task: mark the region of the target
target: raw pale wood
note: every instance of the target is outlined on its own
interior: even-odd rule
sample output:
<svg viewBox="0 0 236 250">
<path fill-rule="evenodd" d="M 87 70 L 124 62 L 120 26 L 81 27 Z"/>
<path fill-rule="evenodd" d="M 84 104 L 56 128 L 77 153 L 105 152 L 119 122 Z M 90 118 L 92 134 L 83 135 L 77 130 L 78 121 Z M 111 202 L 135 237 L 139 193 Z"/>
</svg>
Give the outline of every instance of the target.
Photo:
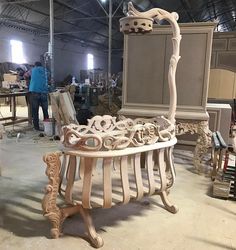
<svg viewBox="0 0 236 250">
<path fill-rule="evenodd" d="M 228 198 L 230 193 L 230 190 L 231 182 L 222 181 L 218 180 L 215 180 L 213 184 L 213 196 L 215 197 Z"/>
<path fill-rule="evenodd" d="M 143 197 L 143 192 L 144 194 L 143 187 L 142 179 L 141 166 L 141 154 L 139 153 L 134 155 L 134 169 L 136 185 L 137 190 L 137 194 L 136 199 L 139 200 Z"/>
<path fill-rule="evenodd" d="M 50 96 L 51 106 L 53 117 L 56 121 L 57 126 L 59 133 L 61 130 L 62 125 L 61 123 L 61 119 L 62 121 L 61 115 L 59 110 L 58 95 L 57 93 L 50 93 L 49 96 Z"/>
<path fill-rule="evenodd" d="M 84 208 L 92 208 L 91 205 L 90 200 L 92 184 L 92 175 L 93 169 L 94 163 L 93 165 L 94 159 L 92 158 L 85 158 L 84 163 L 85 163 L 84 176 L 83 184 L 82 197 L 82 203 Z"/>
<path fill-rule="evenodd" d="M 84 161 L 84 157 L 80 157 L 79 168 L 79 177 L 82 178 L 83 178 L 84 174 L 84 166 L 85 162 Z"/>
<path fill-rule="evenodd" d="M 121 158 L 117 157 L 115 159 L 114 157 L 113 164 L 113 168 L 114 170 L 119 169 L 120 163 L 120 159 Z"/>
<path fill-rule="evenodd" d="M 129 5 L 129 16 L 124 20 L 124 25 L 130 24 L 130 29 L 124 29 L 125 32 L 132 31 L 148 31 L 151 24 L 154 19 L 160 20 L 165 19 L 171 23 L 173 30 L 173 54 L 171 58 L 169 69 L 168 80 L 170 91 L 170 106 L 168 119 L 164 117 L 155 117 L 151 119 L 147 119 L 139 118 L 134 120 L 127 118 L 118 118 L 107 115 L 101 116 L 96 116 L 89 120 L 87 126 L 71 124 L 63 127 L 63 135 L 61 139 L 64 146 L 63 153 L 69 157 L 69 161 L 67 169 L 67 173 L 65 182 L 59 179 L 64 176 L 64 167 L 60 173 L 60 153 L 53 153 L 45 156 L 44 160 L 47 164 L 47 174 L 49 178 L 49 184 L 48 191 L 43 201 L 43 208 L 46 216 L 48 216 L 53 225 L 52 234 L 55 238 L 59 236 L 61 225 L 66 217 L 79 212 L 84 221 L 90 241 L 96 247 L 102 247 L 103 241 L 96 232 L 89 214 L 89 210 L 99 205 L 104 208 L 109 208 L 113 205 L 122 203 L 126 204 L 133 199 L 139 200 L 145 195 L 159 194 L 166 209 L 173 213 L 177 213 L 177 207 L 171 204 L 167 197 L 167 192 L 174 182 L 175 178 L 175 174 L 172 156 L 172 147 L 176 144 L 175 129 L 176 93 L 175 80 L 175 74 L 177 63 L 179 59 L 179 45 L 181 37 L 179 33 L 179 29 L 176 19 L 176 15 L 160 9 L 155 9 L 142 13 L 136 11 L 130 2 Z M 70 206 L 59 208 L 56 203 L 57 194 L 62 191 L 61 184 L 66 185 L 65 199 Z M 76 157 L 80 157 L 80 168 L 79 173 L 80 179 L 76 187 L 75 175 L 77 166 L 76 161 Z M 102 159 L 102 174 L 93 175 L 93 171 Z M 75 111 L 71 110 L 65 116 L 66 122 L 70 123 Z M 67 108 L 71 107 L 71 104 L 66 97 L 59 101 Z M 141 159 L 142 153 L 146 160 L 144 168 L 142 168 Z M 143 19 L 148 27 L 141 29 Z M 134 20 L 137 20 L 138 28 L 134 28 L 135 24 Z M 66 166 L 66 158 L 64 158 L 63 166 Z M 102 190 L 102 196 L 99 190 L 100 186 Z M 95 204 L 94 199 L 99 203 Z M 97 188 L 95 193 L 93 188 Z M 95 183 L 96 179 L 100 182 Z"/>
<path fill-rule="evenodd" d="M 137 31 L 143 32 L 152 31 L 152 23 L 150 22 L 152 18 L 158 21 L 165 19 L 171 25 L 173 34 L 172 42 L 173 48 L 173 53 L 170 60 L 169 67 L 168 76 L 168 80 L 170 96 L 170 101 L 168 119 L 173 123 L 175 122 L 175 118 L 177 99 L 175 77 L 177 65 L 180 58 L 179 54 L 180 48 L 180 44 L 181 38 L 179 26 L 177 23 L 178 18 L 178 14 L 174 12 L 170 13 L 162 9 L 154 8 L 148 11 L 144 12 L 140 12 L 136 10 L 131 2 L 129 2 L 128 7 L 128 16 L 121 19 L 121 23 L 120 30 L 126 33 L 139 32 Z"/>
<path fill-rule="evenodd" d="M 153 151 L 150 151 L 146 153 L 146 166 L 148 177 L 149 191 L 149 195 L 151 195 L 155 193 L 155 183 L 153 171 Z"/>
<path fill-rule="evenodd" d="M 174 214 L 178 212 L 178 210 L 177 206 L 172 204 L 169 200 L 167 196 L 167 192 L 166 191 L 162 191 L 160 194 L 162 201 L 166 209 L 170 212 Z"/>
<path fill-rule="evenodd" d="M 102 247 L 104 243 L 102 238 L 97 234 L 93 224 L 92 219 L 90 215 L 88 210 L 80 206 L 80 213 L 84 221 L 88 234 L 89 238 L 91 241 L 94 247 L 98 248 Z"/>
<path fill-rule="evenodd" d="M 69 204 L 73 204 L 72 197 L 73 186 L 75 178 L 76 168 L 77 161 L 75 156 L 71 155 L 70 157 L 69 155 L 69 161 L 67 171 L 66 177 L 67 179 L 67 183 L 65 193 L 65 201 Z"/>
<path fill-rule="evenodd" d="M 63 93 L 60 93 L 59 98 L 60 103 L 59 106 L 62 111 L 63 111 L 63 115 L 66 123 L 64 124 L 77 123 L 78 123 L 76 119 L 76 113 L 70 94 L 67 92 Z"/>
<path fill-rule="evenodd" d="M 112 158 L 105 158 L 103 161 L 103 184 L 104 196 L 104 200 L 103 207 L 106 208 L 110 208 L 112 205 L 112 179 L 111 174 L 112 162 Z"/>
<path fill-rule="evenodd" d="M 174 169 L 173 154 L 173 147 L 168 147 L 170 148 L 166 148 L 165 151 L 167 156 L 166 163 L 166 173 L 168 181 L 167 186 L 169 190 L 173 185 L 175 181 L 176 176 L 175 167 Z"/>
<path fill-rule="evenodd" d="M 64 218 L 63 214 L 57 205 L 56 200 L 59 187 L 59 185 L 60 179 L 59 179 L 61 164 L 60 160 L 61 152 L 55 152 L 53 153 L 49 153 L 45 155 L 43 159 L 46 164 L 47 164 L 46 175 L 48 176 L 49 182 L 45 189 L 45 193 L 44 197 L 42 201 L 42 207 L 44 216 L 48 218 L 52 224 L 51 235 L 54 238 L 58 238 L 61 232 L 61 226 L 64 220 Z"/>
<path fill-rule="evenodd" d="M 67 157 L 68 159 L 67 155 L 63 154 L 63 160 L 60 172 L 60 178 L 59 189 L 59 193 L 62 197 L 63 196 L 62 191 L 66 191 L 62 189 L 62 181 L 64 177 L 66 169 L 67 163 Z"/>
<path fill-rule="evenodd" d="M 164 160 L 164 149 L 160 149 L 159 152 L 158 163 L 160 176 L 161 184 L 161 188 L 160 190 L 161 192 L 166 190 L 167 186 L 166 171 L 166 164 Z"/>
<path fill-rule="evenodd" d="M 123 203 L 126 204 L 129 202 L 130 198 L 129 182 L 128 175 L 128 171 L 127 156 L 123 156 L 121 159 L 120 167 L 121 177 L 122 184 L 123 196 Z"/>
</svg>

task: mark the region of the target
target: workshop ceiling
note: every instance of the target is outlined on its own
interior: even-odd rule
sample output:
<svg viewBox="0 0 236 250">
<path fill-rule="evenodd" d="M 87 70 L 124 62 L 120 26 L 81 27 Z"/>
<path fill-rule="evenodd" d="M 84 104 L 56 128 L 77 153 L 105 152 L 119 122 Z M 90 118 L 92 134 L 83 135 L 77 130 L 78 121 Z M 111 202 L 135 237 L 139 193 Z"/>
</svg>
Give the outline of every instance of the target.
<svg viewBox="0 0 236 250">
<path fill-rule="evenodd" d="M 55 35 L 56 39 L 60 39 L 65 42 L 76 42 L 83 46 L 93 47 L 107 51 L 108 45 L 108 12 L 109 0 L 54 0 Z M 236 0 L 132 0 L 133 4 L 140 10 L 144 11 L 155 7 L 178 12 L 180 23 L 193 22 L 197 22 L 216 21 L 218 24 L 216 30 L 220 32 L 236 31 Z M 30 32 L 40 36 L 49 37 L 49 0 L 0 0 L 0 24 L 8 27 L 12 27 Z M 113 52 L 122 50 L 123 45 L 123 36 L 119 31 L 119 18 L 123 17 L 127 7 L 127 0 L 112 0 L 113 4 L 113 19 L 112 42 Z"/>
</svg>

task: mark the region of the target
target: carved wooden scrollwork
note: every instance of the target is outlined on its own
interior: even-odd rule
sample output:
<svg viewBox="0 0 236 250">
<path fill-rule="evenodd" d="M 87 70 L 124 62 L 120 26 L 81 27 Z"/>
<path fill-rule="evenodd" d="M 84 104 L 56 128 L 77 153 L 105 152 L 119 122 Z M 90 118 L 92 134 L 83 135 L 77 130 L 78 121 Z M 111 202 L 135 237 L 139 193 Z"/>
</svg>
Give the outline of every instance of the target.
<svg viewBox="0 0 236 250">
<path fill-rule="evenodd" d="M 179 122 L 176 126 L 176 134 L 178 135 L 182 135 L 187 133 L 194 134 L 198 134 L 197 144 L 196 145 L 194 153 L 194 165 L 196 169 L 200 172 L 202 167 L 202 160 L 203 156 L 207 153 L 208 149 L 211 144 L 211 137 L 212 133 L 209 128 L 208 123 L 208 121 L 202 121 L 200 122 L 194 122 L 196 123 L 190 122 Z"/>
<path fill-rule="evenodd" d="M 42 206 L 44 215 L 46 217 L 50 220 L 52 224 L 51 235 L 54 238 L 58 238 L 60 234 L 61 230 L 61 225 L 64 219 L 64 218 L 63 214 L 59 208 L 56 203 L 57 196 L 59 187 L 60 179 L 59 175 L 61 166 L 60 157 L 62 153 L 60 152 L 55 152 L 53 153 L 49 153 L 45 155 L 43 159 L 46 164 L 47 164 L 46 175 L 48 176 L 49 182 L 46 187 L 45 190 L 45 195 L 42 202 Z"/>
<path fill-rule="evenodd" d="M 143 25 L 142 21 L 146 19 L 148 26 L 152 24 L 153 20 L 167 19 L 173 27 L 173 54 L 171 58 L 170 63 L 168 79 L 170 91 L 170 106 L 168 119 L 161 117 L 157 117 L 149 119 L 138 118 L 133 120 L 128 118 L 118 119 L 109 115 L 101 116 L 96 116 L 89 120 L 87 126 L 71 124 L 63 127 L 63 135 L 61 140 L 64 146 L 75 150 L 65 150 L 64 152 L 70 156 L 67 170 L 65 195 L 66 201 L 69 206 L 58 207 L 56 201 L 58 190 L 62 182 L 59 175 L 63 176 L 64 170 L 61 171 L 60 153 L 49 153 L 43 158 L 47 165 L 46 175 L 48 176 L 49 182 L 46 188 L 46 192 L 42 204 L 44 215 L 48 217 L 52 224 L 51 234 L 55 238 L 59 237 L 62 223 L 66 217 L 75 214 L 79 212 L 83 218 L 87 231 L 87 235 L 94 246 L 98 248 L 103 246 L 103 241 L 96 232 L 89 214 L 89 209 L 93 207 L 91 197 L 92 193 L 93 175 L 93 171 L 96 166 L 97 158 L 103 158 L 102 168 L 103 170 L 103 207 L 107 208 L 111 207 L 113 202 L 112 197 L 112 164 L 117 159 L 120 172 L 120 176 L 122 192 L 122 202 L 125 204 L 129 202 L 131 198 L 131 186 L 129 182 L 130 170 L 128 167 L 128 157 L 131 156 L 131 165 L 133 165 L 134 174 L 137 190 L 136 198 L 139 199 L 146 193 L 149 195 L 156 193 L 160 194 L 162 200 L 167 210 L 175 214 L 178 210 L 168 199 L 167 192 L 173 184 L 175 179 L 175 174 L 171 148 L 177 141 L 175 137 L 175 118 L 176 103 L 175 72 L 179 56 L 179 44 L 181 37 L 179 33 L 179 28 L 176 22 L 176 15 L 159 9 L 155 9 L 141 14 L 133 8 L 131 2 L 129 5 L 129 14 L 134 25 Z M 75 179 L 76 167 L 76 156 L 80 157 L 80 162 L 83 169 L 81 199 L 78 203 L 73 201 L 72 188 Z M 145 156 L 145 169 L 142 168 L 141 157 L 143 152 Z M 143 181 L 142 171 L 146 171 L 147 180 L 146 184 Z M 127 149 L 128 150 L 114 151 L 118 149 Z M 98 152 L 82 152 L 84 151 L 100 151 Z M 145 191 L 147 185 L 148 183 L 148 191 Z M 66 164 L 66 158 L 64 158 L 64 164 Z M 108 152 L 102 151 L 112 150 Z M 155 157 L 153 154 L 155 150 Z M 155 174 L 154 169 L 157 170 Z M 137 24 L 133 21 L 136 20 Z"/>
<path fill-rule="evenodd" d="M 123 149 L 129 146 L 134 146 L 135 147 L 152 144 L 159 142 L 167 141 L 171 139 L 175 136 L 175 132 L 174 125 L 167 119 L 163 117 L 157 117 L 149 119 L 139 118 L 133 120 L 128 118 L 123 118 L 117 121 L 115 117 L 107 115 L 103 116 L 96 116 L 89 120 L 88 126 L 82 125 L 75 125 L 73 124 L 63 127 L 63 133 L 62 142 L 64 146 L 75 149 L 95 151 L 106 149 L 110 150 L 119 149 Z"/>
</svg>

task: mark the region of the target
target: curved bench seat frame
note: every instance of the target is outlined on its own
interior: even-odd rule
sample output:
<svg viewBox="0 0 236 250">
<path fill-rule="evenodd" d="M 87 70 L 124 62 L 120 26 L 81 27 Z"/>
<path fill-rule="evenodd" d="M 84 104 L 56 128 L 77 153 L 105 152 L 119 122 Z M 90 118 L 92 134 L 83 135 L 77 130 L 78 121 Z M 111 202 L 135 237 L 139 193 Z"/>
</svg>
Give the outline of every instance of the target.
<svg viewBox="0 0 236 250">
<path fill-rule="evenodd" d="M 167 195 L 175 180 L 175 173 L 172 154 L 172 150 L 177 141 L 175 135 L 175 118 L 177 97 L 176 95 L 175 76 L 177 64 L 180 58 L 179 53 L 179 49 L 181 37 L 179 27 L 177 23 L 178 15 L 175 13 L 170 13 L 164 10 L 156 8 L 146 12 L 140 13 L 129 2 L 129 7 L 128 16 L 120 20 L 120 30 L 125 33 L 130 32 L 150 32 L 154 21 L 166 20 L 171 24 L 173 32 L 172 42 L 173 44 L 173 53 L 170 60 L 168 76 L 168 80 L 170 95 L 170 104 L 168 118 L 161 117 L 157 117 L 150 119 L 139 118 L 134 120 L 125 118 L 118 120 L 114 117 L 108 116 L 96 116 L 90 120 L 88 126 L 80 126 L 72 124 L 63 128 L 63 140 L 64 150 L 57 152 L 49 153 L 44 156 L 44 160 L 47 165 L 46 174 L 49 180 L 44 198 L 42 204 L 44 215 L 52 222 L 51 236 L 56 239 L 61 233 L 61 227 L 64 220 L 69 216 L 76 213 L 80 213 L 84 221 L 90 241 L 94 247 L 101 247 L 103 244 L 103 240 L 96 232 L 89 213 L 89 210 L 93 208 L 92 197 L 91 193 L 94 179 L 93 173 L 99 159 L 102 160 L 101 168 L 103 184 L 102 207 L 109 208 L 114 205 L 113 194 L 113 168 L 118 169 L 122 192 L 122 199 L 119 203 L 127 204 L 132 199 L 140 200 L 145 195 L 159 194 L 166 209 L 174 214 L 179 209 L 168 200 Z M 77 191 L 74 187 L 78 161 L 81 180 L 82 185 L 81 190 L 81 199 L 77 199 L 73 196 Z M 57 197 L 59 193 L 66 202 L 67 206 L 59 207 L 57 204 Z M 132 188 L 133 195 L 131 195 L 131 188 L 130 175 L 132 172 L 134 185 Z M 143 174 L 144 172 L 147 177 L 144 181 Z"/>
</svg>

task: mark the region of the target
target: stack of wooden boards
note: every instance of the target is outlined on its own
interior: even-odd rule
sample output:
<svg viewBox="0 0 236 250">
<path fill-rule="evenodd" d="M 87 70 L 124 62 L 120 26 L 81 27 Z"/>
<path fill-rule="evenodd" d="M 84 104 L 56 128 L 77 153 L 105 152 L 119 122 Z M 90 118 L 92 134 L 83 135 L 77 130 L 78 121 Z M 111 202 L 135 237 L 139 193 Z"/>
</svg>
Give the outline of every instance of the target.
<svg viewBox="0 0 236 250">
<path fill-rule="evenodd" d="M 224 168 L 222 176 L 222 180 L 225 182 L 226 182 L 230 183 L 229 192 L 229 193 L 228 197 L 232 198 L 236 198 L 236 165 L 235 167 L 236 162 L 236 158 L 235 154 L 231 153 L 229 154 L 229 158 L 227 166 Z"/>
<path fill-rule="evenodd" d="M 220 165 L 224 165 L 223 170 L 222 168 L 218 169 L 217 173 L 214 179 L 213 188 L 213 195 L 214 197 L 225 198 L 236 198 L 236 156 L 234 152 L 229 152 L 229 150 L 228 149 L 224 157 L 223 156 L 219 157 L 222 162 Z"/>
<path fill-rule="evenodd" d="M 73 102 L 72 100 L 69 92 L 64 92 L 62 93 L 58 91 L 59 92 L 54 92 L 50 93 L 50 98 L 51 102 L 52 112 L 54 119 L 56 120 L 57 126 L 58 131 L 61 131 L 61 127 L 64 125 L 67 125 L 72 123 L 77 124 L 78 124 L 78 122 L 76 118 L 76 111 L 74 107 Z"/>
<path fill-rule="evenodd" d="M 221 173 L 219 173 L 217 179 L 214 181 L 213 186 L 213 196 L 223 198 L 231 198 L 235 199 L 236 197 L 236 179 L 235 160 L 235 154 L 233 154 L 229 153 L 228 160 L 226 158 L 227 165 L 226 165 Z"/>
</svg>

